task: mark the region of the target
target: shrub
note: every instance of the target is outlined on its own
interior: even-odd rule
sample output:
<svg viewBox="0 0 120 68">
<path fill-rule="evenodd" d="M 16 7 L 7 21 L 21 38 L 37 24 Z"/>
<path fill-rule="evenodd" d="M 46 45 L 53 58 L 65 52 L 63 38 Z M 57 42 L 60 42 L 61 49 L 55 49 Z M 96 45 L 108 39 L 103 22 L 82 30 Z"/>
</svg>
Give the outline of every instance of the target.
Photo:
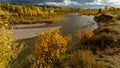
<svg viewBox="0 0 120 68">
<path fill-rule="evenodd" d="M 76 34 L 76 39 L 80 41 L 83 39 L 83 36 L 81 31 L 78 31 Z"/>
<path fill-rule="evenodd" d="M 62 68 L 103 68 L 104 67 L 102 63 L 101 62 L 97 62 L 96 59 L 96 58 L 92 53 L 91 51 L 87 50 L 77 50 L 79 51 L 74 51 L 73 54 L 72 52 L 68 61 L 62 63 Z"/>
<path fill-rule="evenodd" d="M 15 59 L 16 59 L 16 58 L 21 51 L 23 47 L 23 45 L 18 45 L 18 43 L 14 42 L 14 39 L 12 37 L 12 31 L 8 29 L 7 28 L 8 24 L 1 23 L 0 26 L 0 67 L 3 68 L 10 68 L 11 66 L 11 61 Z"/>
<path fill-rule="evenodd" d="M 77 41 L 74 47 L 76 48 L 83 49 L 90 49 L 94 52 L 97 50 L 104 50 L 108 48 L 115 47 L 116 47 L 117 44 L 118 46 L 119 41 L 119 37 L 117 32 L 108 28 L 103 28 L 105 29 L 98 29 L 93 32 L 91 31 L 86 32 L 85 30 L 85 35 L 83 35 L 79 32 L 78 34 L 77 32 L 77 38 L 79 38 L 80 36 L 81 40 L 77 39 Z"/>
<path fill-rule="evenodd" d="M 91 39 L 92 38 L 94 34 L 92 29 L 87 29 L 85 32 L 85 36 L 87 39 Z"/>
<path fill-rule="evenodd" d="M 66 51 L 67 47 L 67 44 L 69 40 L 70 42 L 70 37 L 72 36 L 66 36 L 64 39 L 63 35 L 62 37 L 59 30 L 52 31 L 49 29 L 44 33 L 46 34 L 39 34 L 36 39 L 36 43 L 34 51 L 34 54 L 38 60 L 37 59 L 37 64 L 36 61 L 34 65 L 40 67 L 48 67 L 53 65 L 51 64 L 53 64 L 55 60 L 59 59 L 61 55 L 62 54 Z"/>
<path fill-rule="evenodd" d="M 102 29 L 95 31 L 95 35 L 91 41 L 91 42 L 93 45 L 97 45 L 100 49 L 104 49 L 108 47 L 115 47 L 115 45 L 117 45 L 119 37 L 117 32 L 109 28 L 105 28 L 103 29 Z M 99 44 L 99 45 L 98 46 L 98 44 Z"/>
</svg>

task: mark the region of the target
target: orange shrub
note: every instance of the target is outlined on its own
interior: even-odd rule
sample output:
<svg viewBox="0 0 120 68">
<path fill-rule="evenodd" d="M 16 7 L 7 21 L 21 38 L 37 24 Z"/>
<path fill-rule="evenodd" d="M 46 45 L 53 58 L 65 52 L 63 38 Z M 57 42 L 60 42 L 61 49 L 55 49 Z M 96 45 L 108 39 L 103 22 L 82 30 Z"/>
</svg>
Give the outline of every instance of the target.
<svg viewBox="0 0 120 68">
<path fill-rule="evenodd" d="M 85 32 L 85 36 L 87 39 L 91 39 L 92 38 L 94 34 L 92 29 L 87 30 Z"/>
<path fill-rule="evenodd" d="M 52 31 L 49 29 L 44 33 L 46 34 L 38 34 L 37 38 L 36 39 L 36 43 L 34 51 L 34 55 L 38 58 L 40 58 L 41 62 L 40 65 L 41 63 L 44 68 L 44 66 L 47 67 L 52 64 L 53 64 L 55 60 L 60 58 L 61 54 L 62 54 L 66 51 L 67 47 L 68 40 L 69 42 L 71 37 L 70 38 L 70 34 L 69 36 L 64 38 L 63 35 L 62 37 L 59 30 Z"/>
</svg>

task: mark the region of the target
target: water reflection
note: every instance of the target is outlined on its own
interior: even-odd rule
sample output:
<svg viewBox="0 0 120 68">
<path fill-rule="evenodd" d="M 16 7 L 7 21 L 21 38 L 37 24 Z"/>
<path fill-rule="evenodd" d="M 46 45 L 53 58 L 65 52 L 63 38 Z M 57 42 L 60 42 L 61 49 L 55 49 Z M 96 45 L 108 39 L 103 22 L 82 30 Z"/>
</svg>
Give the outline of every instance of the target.
<svg viewBox="0 0 120 68">
<path fill-rule="evenodd" d="M 81 15 L 70 15 L 69 17 L 69 14 L 65 20 L 67 20 L 63 22 L 65 22 L 64 26 L 63 24 L 61 29 L 60 29 L 63 35 L 72 34 L 70 35 L 75 36 L 75 33 L 79 30 L 83 31 L 84 30 L 88 28 L 95 29 L 98 27 L 96 22 L 93 20 L 94 16 L 89 15 L 91 16 Z"/>
</svg>

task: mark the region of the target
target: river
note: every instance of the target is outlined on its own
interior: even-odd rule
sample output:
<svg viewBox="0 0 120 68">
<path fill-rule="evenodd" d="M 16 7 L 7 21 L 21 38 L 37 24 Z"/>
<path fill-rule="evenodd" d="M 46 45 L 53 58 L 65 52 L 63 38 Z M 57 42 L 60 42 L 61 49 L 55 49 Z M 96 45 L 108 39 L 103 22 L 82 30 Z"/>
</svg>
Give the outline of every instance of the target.
<svg viewBox="0 0 120 68">
<path fill-rule="evenodd" d="M 27 25 L 29 24 L 14 25 L 13 28 L 14 28 L 13 35 L 17 41 L 22 42 L 22 41 L 26 42 L 27 45 L 34 45 L 35 43 L 35 38 L 38 32 L 44 33 L 47 28 L 50 28 L 51 30 L 60 29 L 60 30 L 63 35 L 72 34 L 70 35 L 75 36 L 75 33 L 79 30 L 83 30 L 88 28 L 95 29 L 98 27 L 96 22 L 95 22 L 93 18 L 95 17 L 91 15 L 90 16 L 78 14 L 66 14 L 63 20 L 60 21 L 56 23 L 50 24 L 38 24 L 40 23 L 35 24 Z"/>
</svg>

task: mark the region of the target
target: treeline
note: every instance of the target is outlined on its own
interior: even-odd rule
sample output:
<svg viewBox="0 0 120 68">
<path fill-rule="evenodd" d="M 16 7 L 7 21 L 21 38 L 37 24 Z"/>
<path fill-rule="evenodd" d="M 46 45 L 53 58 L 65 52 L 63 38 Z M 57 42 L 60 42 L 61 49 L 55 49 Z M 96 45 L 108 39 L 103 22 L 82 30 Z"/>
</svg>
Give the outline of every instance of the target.
<svg viewBox="0 0 120 68">
<path fill-rule="evenodd" d="M 93 14 L 107 12 L 111 11 L 115 11 L 120 10 L 120 9 L 115 7 L 111 7 L 105 6 L 102 10 L 101 7 L 98 11 L 98 9 L 92 9 L 88 8 L 88 9 L 74 8 L 70 8 L 60 7 L 56 8 L 58 7 L 54 8 L 53 7 L 47 8 L 45 5 L 44 7 L 31 5 L 19 5 L 5 4 L 0 4 L 0 10 L 7 11 L 11 13 L 15 13 L 13 15 L 17 14 L 15 15 L 29 16 L 41 16 L 43 13 L 44 15 L 47 14 L 45 15 L 50 14 L 61 14 L 73 12 L 80 12 L 82 14 Z"/>
<path fill-rule="evenodd" d="M 81 9 L 79 12 L 82 14 L 90 15 L 94 15 L 102 13 L 104 13 L 112 11 L 119 11 L 120 9 L 120 8 L 118 8 L 111 6 L 105 6 L 104 8 L 96 9 L 90 9 L 92 8 L 85 9 Z"/>
<path fill-rule="evenodd" d="M 95 15 L 105 13 L 111 11 L 116 11 L 120 10 L 119 8 L 105 6 L 105 8 L 101 9 L 92 9 L 90 8 L 86 9 L 78 8 L 74 8 L 58 7 L 49 7 L 49 8 L 45 6 L 41 6 L 29 5 L 21 5 L 5 4 L 0 4 L 0 18 L 1 22 L 3 19 L 3 21 L 5 20 L 9 22 L 10 23 L 15 23 L 19 24 L 24 23 L 22 24 L 31 23 L 39 23 L 37 22 L 42 23 L 51 23 L 61 20 L 64 16 L 64 14 L 69 13 L 77 13 L 75 12 L 82 14 L 91 15 Z"/>
<path fill-rule="evenodd" d="M 102 10 L 100 7 L 99 12 L 100 13 L 102 13 L 112 11 L 119 11 L 120 9 L 112 6 L 108 7 L 110 6 L 105 6 Z"/>
<path fill-rule="evenodd" d="M 17 15 L 28 16 L 38 16 L 42 14 L 43 13 L 43 9 L 41 7 L 37 7 L 30 5 L 17 5 L 5 4 L 1 4 L 0 6 L 1 10 L 11 12 L 9 13 L 14 13 L 14 15 L 17 14 L 15 15 L 19 14 Z"/>
<path fill-rule="evenodd" d="M 45 6 L 43 7 L 31 5 L 19 5 L 5 4 L 0 4 L 0 10 L 5 11 L 7 11 L 11 13 L 15 13 L 12 15 L 16 15 L 14 14 L 18 15 L 17 14 L 21 16 L 21 15 L 24 16 L 39 16 L 43 14 L 57 14 L 69 12 L 78 12 L 81 10 L 78 8 L 54 8 L 52 7 L 48 8 Z"/>
<path fill-rule="evenodd" d="M 80 12 L 80 14 L 91 15 L 95 15 L 99 12 L 98 11 L 97 9 L 93 9 L 87 8 L 89 9 L 82 9 L 78 12 Z"/>
<path fill-rule="evenodd" d="M 31 23 L 51 23 L 61 20 L 64 16 L 65 13 L 69 13 L 80 12 L 81 9 L 79 8 L 72 8 L 58 7 L 54 8 L 56 7 L 49 7 L 49 8 L 45 6 L 41 6 L 29 5 L 21 5 L 5 4 L 0 4 L 0 20 L 5 20 L 9 22 L 7 23 L 12 23 L 13 25 L 13 23 L 17 24 L 21 24 L 21 23 L 25 24 L 28 23 L 26 24 Z"/>
</svg>

